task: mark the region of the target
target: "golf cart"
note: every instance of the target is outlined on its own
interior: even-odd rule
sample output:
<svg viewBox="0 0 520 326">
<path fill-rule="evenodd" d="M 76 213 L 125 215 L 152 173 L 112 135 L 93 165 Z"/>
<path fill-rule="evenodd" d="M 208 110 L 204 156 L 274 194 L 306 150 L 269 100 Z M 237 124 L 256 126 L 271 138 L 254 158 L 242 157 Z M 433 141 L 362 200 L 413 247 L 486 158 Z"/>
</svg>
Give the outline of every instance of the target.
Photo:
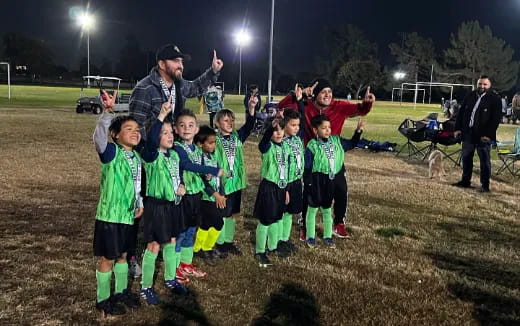
<svg viewBox="0 0 520 326">
<path fill-rule="evenodd" d="M 121 79 L 116 77 L 88 76 L 83 76 L 83 81 L 80 93 L 80 97 L 77 101 L 76 112 L 81 113 L 90 111 L 94 114 L 99 114 L 103 112 L 103 105 L 99 94 L 93 97 L 89 97 L 83 96 L 83 91 L 85 87 L 85 84 L 89 81 L 96 84 L 100 91 L 100 93 L 103 88 L 103 83 L 107 81 L 112 82 L 112 88 L 116 89 L 115 85 L 117 82 L 117 87 L 118 95 L 116 100 L 116 104 L 114 108 L 114 112 L 128 112 L 129 108 L 129 104 L 130 94 L 119 94 L 119 88 Z M 106 91 L 113 96 L 114 91 Z"/>
</svg>

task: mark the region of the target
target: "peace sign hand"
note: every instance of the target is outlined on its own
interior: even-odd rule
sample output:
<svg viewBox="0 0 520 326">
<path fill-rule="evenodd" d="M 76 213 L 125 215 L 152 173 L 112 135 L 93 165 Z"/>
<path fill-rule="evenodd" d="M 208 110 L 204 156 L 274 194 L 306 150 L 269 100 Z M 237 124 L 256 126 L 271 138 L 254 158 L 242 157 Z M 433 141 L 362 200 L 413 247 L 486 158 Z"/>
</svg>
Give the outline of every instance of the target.
<svg viewBox="0 0 520 326">
<path fill-rule="evenodd" d="M 116 103 L 117 93 L 115 90 L 113 95 L 111 95 L 104 90 L 102 90 L 102 94 L 101 98 L 104 109 L 105 112 L 109 112 L 113 113 L 113 110 Z"/>
<path fill-rule="evenodd" d="M 222 60 L 217 58 L 216 51 L 217 50 L 214 50 L 214 54 L 212 62 L 212 69 L 215 74 L 219 72 L 221 70 L 223 66 L 223 62 Z"/>
<path fill-rule="evenodd" d="M 370 86 L 368 86 L 366 91 L 365 96 L 363 101 L 366 102 L 373 103 L 375 101 L 375 97 L 374 94 L 370 93 Z"/>
</svg>

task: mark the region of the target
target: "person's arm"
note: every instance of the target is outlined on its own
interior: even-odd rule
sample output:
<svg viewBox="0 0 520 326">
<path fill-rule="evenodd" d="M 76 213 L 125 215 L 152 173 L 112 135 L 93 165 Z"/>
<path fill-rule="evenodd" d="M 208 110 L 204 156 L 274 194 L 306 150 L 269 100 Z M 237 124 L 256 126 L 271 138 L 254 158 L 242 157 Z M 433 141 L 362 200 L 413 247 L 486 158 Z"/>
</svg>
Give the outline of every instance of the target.
<svg viewBox="0 0 520 326">
<path fill-rule="evenodd" d="M 265 132 L 261 140 L 258 145 L 258 148 L 259 150 L 262 154 L 267 152 L 271 146 L 271 138 L 274 131 L 274 130 L 270 125 Z"/>
<path fill-rule="evenodd" d="M 500 123 L 501 117 L 502 117 L 501 102 L 500 98 L 497 96 L 493 98 L 492 99 L 490 117 L 490 121 L 485 125 L 484 132 L 484 136 L 490 139 L 491 140 L 495 140 L 496 136 L 496 131 Z"/>
<path fill-rule="evenodd" d="M 181 93 L 183 97 L 188 98 L 192 98 L 203 94 L 205 90 L 207 90 L 210 85 L 214 84 L 217 80 L 221 70 L 223 66 L 222 60 L 218 58 L 215 49 L 212 61 L 212 66 L 203 73 L 203 74 L 193 81 L 181 80 Z"/>
<path fill-rule="evenodd" d="M 176 145 L 175 144 L 174 149 L 179 156 L 180 160 L 180 166 L 182 170 L 186 170 L 197 173 L 202 174 L 210 174 L 218 177 L 219 168 L 215 167 L 212 167 L 194 163 L 189 158 L 188 154 L 182 146 Z"/>
<path fill-rule="evenodd" d="M 458 112 L 456 117 L 455 128 L 455 136 L 463 130 L 463 120 L 468 104 L 470 100 L 470 97 L 472 93 L 471 93 L 466 96 L 461 105 Z"/>
<path fill-rule="evenodd" d="M 298 109 L 297 102 L 295 95 L 292 91 L 291 93 L 279 101 L 278 106 L 280 109 L 291 109 L 296 110 Z"/>
<path fill-rule="evenodd" d="M 250 94 L 246 94 L 243 101 L 244 106 L 247 111 L 248 108 L 248 104 L 250 96 Z"/>
<path fill-rule="evenodd" d="M 145 162 L 152 162 L 157 158 L 159 154 L 158 150 L 159 144 L 159 139 L 163 124 L 163 121 L 157 119 L 152 125 L 147 135 L 147 139 L 142 153 L 142 157 Z"/>
<path fill-rule="evenodd" d="M 129 115 L 134 118 L 137 122 L 141 131 L 142 138 L 145 138 L 147 131 L 144 127 L 149 127 L 152 123 L 157 118 L 157 114 L 154 113 L 151 99 L 151 95 L 148 89 L 137 85 L 132 92 L 130 97 L 129 104 Z"/>
<path fill-rule="evenodd" d="M 112 120 L 114 116 L 112 113 L 104 112 L 100 117 L 97 124 L 93 135 L 93 139 L 95 146 L 97 152 L 99 156 L 102 163 L 107 163 L 115 158 L 116 150 L 116 145 L 108 142 L 108 129 Z"/>
<path fill-rule="evenodd" d="M 238 132 L 238 136 L 241 142 L 244 143 L 251 133 L 254 127 L 255 119 L 255 107 L 257 99 L 256 97 L 251 97 L 248 103 L 248 113 L 246 117 L 246 121 L 244 125 L 236 132 Z"/>
<path fill-rule="evenodd" d="M 340 137 L 342 147 L 345 152 L 351 150 L 355 148 L 359 142 L 360 138 L 361 138 L 362 130 L 356 129 L 351 139 L 346 139 L 342 137 Z"/>
<path fill-rule="evenodd" d="M 372 103 L 364 101 L 360 103 L 351 103 L 347 101 L 341 100 L 334 100 L 335 104 L 339 112 L 341 112 L 345 117 L 345 118 L 357 116 L 364 116 L 369 113 L 372 107 Z"/>
</svg>

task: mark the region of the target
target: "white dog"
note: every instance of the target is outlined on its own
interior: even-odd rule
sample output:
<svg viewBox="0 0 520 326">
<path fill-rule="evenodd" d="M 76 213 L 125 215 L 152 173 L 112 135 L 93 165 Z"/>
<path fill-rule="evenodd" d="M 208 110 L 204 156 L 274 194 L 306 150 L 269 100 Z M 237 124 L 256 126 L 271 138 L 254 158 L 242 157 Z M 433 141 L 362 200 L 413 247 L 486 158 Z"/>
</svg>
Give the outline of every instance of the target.
<svg viewBox="0 0 520 326">
<path fill-rule="evenodd" d="M 443 154 L 439 150 L 435 150 L 430 153 L 428 160 L 429 164 L 429 178 L 439 178 L 440 181 L 444 175 L 446 175 L 443 165 Z"/>
</svg>

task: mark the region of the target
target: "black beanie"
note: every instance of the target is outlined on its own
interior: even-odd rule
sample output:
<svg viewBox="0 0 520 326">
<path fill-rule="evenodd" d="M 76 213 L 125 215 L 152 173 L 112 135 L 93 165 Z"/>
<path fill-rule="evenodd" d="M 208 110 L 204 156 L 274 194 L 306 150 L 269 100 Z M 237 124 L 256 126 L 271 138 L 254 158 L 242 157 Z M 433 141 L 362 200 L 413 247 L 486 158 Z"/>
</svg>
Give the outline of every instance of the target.
<svg viewBox="0 0 520 326">
<path fill-rule="evenodd" d="M 313 81 L 312 80 L 311 86 L 318 82 L 318 83 L 314 89 L 313 92 L 313 96 L 315 97 L 325 88 L 331 88 L 332 90 L 332 86 L 329 82 L 329 81 L 323 78 L 318 78 Z"/>
</svg>

